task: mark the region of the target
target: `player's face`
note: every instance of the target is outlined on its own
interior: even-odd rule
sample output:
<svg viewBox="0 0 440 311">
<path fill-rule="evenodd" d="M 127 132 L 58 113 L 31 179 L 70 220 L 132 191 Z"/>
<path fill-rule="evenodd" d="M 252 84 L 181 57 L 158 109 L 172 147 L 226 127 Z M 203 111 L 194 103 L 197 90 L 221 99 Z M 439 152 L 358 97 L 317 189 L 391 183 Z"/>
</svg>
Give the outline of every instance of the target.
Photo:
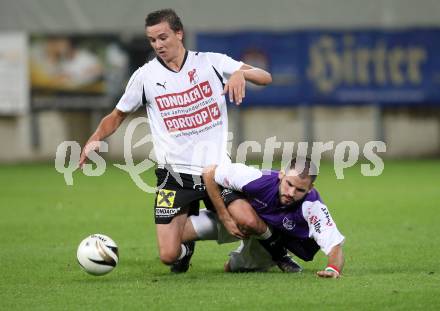
<svg viewBox="0 0 440 311">
<path fill-rule="evenodd" d="M 152 47 L 158 56 L 164 61 L 168 63 L 178 57 L 183 50 L 183 46 L 182 42 L 183 38 L 183 31 L 178 31 L 176 32 L 171 29 L 168 22 L 162 22 L 156 25 L 146 27 L 146 35 Z"/>
<path fill-rule="evenodd" d="M 279 189 L 280 201 L 282 205 L 288 205 L 296 201 L 299 201 L 312 189 L 313 185 L 310 177 L 302 178 L 299 176 L 295 170 L 289 170 L 286 175 L 283 171 L 279 173 L 280 184 Z"/>
</svg>

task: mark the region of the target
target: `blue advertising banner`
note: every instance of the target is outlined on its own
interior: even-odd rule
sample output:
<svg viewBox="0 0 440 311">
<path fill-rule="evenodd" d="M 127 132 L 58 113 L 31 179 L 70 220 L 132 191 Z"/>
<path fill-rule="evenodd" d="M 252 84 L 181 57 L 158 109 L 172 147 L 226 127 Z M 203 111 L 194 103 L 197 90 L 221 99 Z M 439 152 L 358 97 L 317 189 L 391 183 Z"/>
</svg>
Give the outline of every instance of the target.
<svg viewBox="0 0 440 311">
<path fill-rule="evenodd" d="M 362 103 L 397 104 L 440 103 L 440 29 L 414 29 L 410 30 L 309 31 L 273 32 L 203 33 L 197 35 L 197 50 L 202 51 L 213 51 L 227 54 L 234 58 L 270 71 L 273 78 L 273 84 L 265 88 L 250 86 L 247 91 L 245 103 L 249 105 L 278 105 L 283 106 L 303 104 L 345 104 Z"/>
</svg>

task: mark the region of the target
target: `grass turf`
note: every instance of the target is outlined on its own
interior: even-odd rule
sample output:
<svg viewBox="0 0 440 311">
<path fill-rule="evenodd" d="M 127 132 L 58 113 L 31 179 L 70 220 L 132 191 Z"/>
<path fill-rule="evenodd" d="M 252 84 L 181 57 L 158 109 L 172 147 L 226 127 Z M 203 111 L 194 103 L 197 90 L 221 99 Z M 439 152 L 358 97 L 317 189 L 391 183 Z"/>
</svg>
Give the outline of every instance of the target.
<svg viewBox="0 0 440 311">
<path fill-rule="evenodd" d="M 358 166 L 345 170 L 345 180 L 337 180 L 330 165 L 324 165 L 316 185 L 339 227 L 347 239 L 345 247 L 346 265 L 343 278 L 336 280 L 317 279 L 315 272 L 326 264 L 326 257 L 320 252 L 313 262 L 302 264 L 306 271 L 297 275 L 282 274 L 275 269 L 268 273 L 242 274 L 226 274 L 221 271 L 229 251 L 235 248 L 237 244 L 218 245 L 214 242 L 198 242 L 189 273 L 172 276 L 158 260 L 153 219 L 153 194 L 146 194 L 137 188 L 126 173 L 111 166 L 101 177 L 87 177 L 78 172 L 74 173 L 74 186 L 66 186 L 62 175 L 56 172 L 53 165 L 26 165 L 0 166 L 0 302 L 0 309 L 9 310 L 22 309 L 43 310 L 77 309 L 118 310 L 311 310 L 322 308 L 329 310 L 391 310 L 440 309 L 440 231 L 437 218 L 440 190 L 437 176 L 440 171 L 440 160 L 424 161 L 386 161 L 384 173 L 378 177 L 363 177 Z M 113 238 L 120 247 L 120 263 L 114 272 L 102 277 L 89 276 L 82 271 L 76 261 L 76 247 L 83 238 L 92 233 L 104 233 Z M 153 169 L 143 177 L 150 185 L 154 185 Z"/>
</svg>

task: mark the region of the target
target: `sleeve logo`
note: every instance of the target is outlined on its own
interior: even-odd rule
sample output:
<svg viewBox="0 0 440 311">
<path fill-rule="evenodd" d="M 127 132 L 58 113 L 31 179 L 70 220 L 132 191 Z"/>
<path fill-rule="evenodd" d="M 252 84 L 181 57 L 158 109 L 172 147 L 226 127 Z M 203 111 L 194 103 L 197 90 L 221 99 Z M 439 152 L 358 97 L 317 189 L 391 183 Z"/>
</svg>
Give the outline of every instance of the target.
<svg viewBox="0 0 440 311">
<path fill-rule="evenodd" d="M 333 223 L 332 223 L 330 215 L 327 209 L 328 208 L 322 207 L 321 206 L 321 211 L 323 212 L 326 219 L 326 225 L 329 226 L 333 226 Z"/>
<path fill-rule="evenodd" d="M 309 223 L 313 225 L 314 229 L 317 233 L 321 233 L 321 222 L 319 218 L 317 216 L 313 215 L 309 217 Z"/>
</svg>

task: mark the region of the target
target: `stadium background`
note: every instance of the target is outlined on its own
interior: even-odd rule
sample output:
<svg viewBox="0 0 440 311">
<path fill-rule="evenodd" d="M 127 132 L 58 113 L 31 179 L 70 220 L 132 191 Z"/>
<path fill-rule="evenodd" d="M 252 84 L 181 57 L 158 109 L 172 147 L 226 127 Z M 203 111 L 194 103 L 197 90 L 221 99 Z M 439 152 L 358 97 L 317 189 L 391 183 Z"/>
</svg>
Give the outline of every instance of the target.
<svg viewBox="0 0 440 311">
<path fill-rule="evenodd" d="M 0 0 L 0 213 L 0 310 L 120 309 L 159 310 L 319 310 L 437 310 L 440 304 L 439 277 L 438 181 L 440 142 L 438 56 L 440 17 L 440 2 L 433 0 L 362 0 L 222 1 L 132 1 L 78 0 L 50 1 Z M 227 255 L 236 245 L 218 245 L 213 242 L 198 243 L 189 274 L 175 276 L 158 260 L 152 213 L 153 196 L 138 189 L 126 173 L 109 164 L 103 176 L 91 178 L 78 171 L 74 173 L 74 186 L 68 186 L 54 167 L 55 150 L 63 140 L 75 140 L 83 144 L 102 116 L 112 108 L 129 75 L 146 58 L 143 25 L 146 13 L 162 7 L 172 7 L 180 14 L 186 29 L 186 46 L 192 50 L 220 35 L 233 55 L 250 41 L 273 36 L 259 46 L 269 55 L 284 51 L 274 48 L 283 41 L 287 51 L 297 52 L 290 63 L 288 52 L 282 57 L 262 58 L 251 53 L 253 62 L 264 64 L 269 59 L 269 71 L 278 71 L 277 82 L 286 82 L 293 92 L 286 93 L 287 101 L 249 101 L 259 90 L 249 90 L 247 100 L 239 109 L 230 108 L 230 119 L 236 142 L 254 140 L 263 145 L 267 137 L 276 136 L 278 141 L 355 141 L 361 146 L 370 140 L 384 140 L 387 144 L 384 173 L 376 177 L 361 176 L 359 165 L 346 170 L 344 180 L 336 180 L 331 161 L 324 162 L 317 186 L 347 242 L 344 248 L 347 261 L 342 279 L 332 283 L 315 278 L 315 272 L 325 266 L 326 258 L 321 252 L 313 262 L 301 263 L 305 269 L 301 275 L 285 275 L 276 270 L 263 274 L 224 274 L 222 268 Z M 330 37 L 336 45 L 372 51 L 382 44 L 398 52 L 388 57 L 397 61 L 412 48 L 422 48 L 423 66 L 410 69 L 405 65 L 400 68 L 406 81 L 381 84 L 376 80 L 363 84 L 361 71 L 355 71 L 360 82 L 352 83 L 346 74 L 342 85 L 324 96 L 316 91 L 308 72 L 311 55 L 308 51 L 317 40 Z M 41 47 L 47 45 L 52 52 L 76 49 L 94 54 L 89 60 L 105 60 L 106 69 L 87 82 L 72 79 L 69 86 L 56 79 L 31 80 L 33 56 L 43 56 Z M 108 234 L 120 245 L 121 260 L 116 270 L 102 278 L 94 278 L 82 272 L 75 260 L 76 246 L 85 236 L 97 232 Z M 121 164 L 125 122 L 122 129 L 109 139 L 109 157 Z M 147 145 L 132 150 L 141 161 L 149 150 Z M 150 185 L 154 184 L 154 173 L 150 170 L 142 176 Z M 138 128 L 133 142 L 145 135 L 147 128 Z M 354 102 L 342 100 L 341 94 L 356 94 Z M 269 89 L 263 99 L 282 94 Z M 253 163 L 257 163 L 263 154 L 253 151 Z M 397 96 L 378 99 L 383 92 Z M 106 88 L 106 83 L 113 83 L 117 88 Z M 325 152 L 325 157 L 330 160 L 333 152 Z M 290 70 L 285 76 L 283 63 Z M 298 42 L 290 45 L 284 38 Z M 76 66 L 65 66 L 75 72 Z"/>
<path fill-rule="evenodd" d="M 257 57 L 250 55 L 247 60 L 274 71 L 278 82 L 287 87 L 252 98 L 263 98 L 257 107 L 250 99 L 245 102 L 244 109 L 231 109 L 231 129 L 235 134 L 234 145 L 246 140 L 255 140 L 263 145 L 267 137 L 276 136 L 279 141 L 355 141 L 361 146 L 371 140 L 384 140 L 387 144 L 387 151 L 384 157 L 395 158 L 438 156 L 440 151 L 440 119 L 438 110 L 440 69 L 436 62 L 439 43 L 437 29 L 440 22 L 439 5 L 437 1 L 424 0 L 420 3 L 402 0 L 374 1 L 276 1 L 270 5 L 263 1 L 240 1 L 238 12 L 230 12 L 239 5 L 233 1 L 215 2 L 189 1 L 141 1 L 133 0 L 122 3 L 101 1 L 1 1 L 0 28 L 3 39 L 2 99 L 0 103 L 0 162 L 9 162 L 53 159 L 56 148 L 63 140 L 75 140 L 83 144 L 101 116 L 113 107 L 129 76 L 146 58 L 143 25 L 146 12 L 165 6 L 174 7 L 182 17 L 186 31 L 186 44 L 189 49 L 211 47 L 209 36 L 217 34 L 230 35 L 241 33 L 241 40 L 223 39 L 223 50 L 242 58 L 243 51 L 256 45 L 263 49 Z M 388 48 L 386 58 L 399 60 L 400 56 L 389 52 L 397 46 L 405 53 L 426 31 L 434 32 L 423 42 L 414 44 L 421 48 L 425 56 L 412 75 L 417 77 L 408 82 L 411 69 L 401 62 L 401 72 L 403 81 L 386 81 L 382 89 L 375 77 L 374 67 L 370 65 L 370 79 L 345 82 L 341 91 L 355 91 L 356 101 L 340 100 L 337 91 L 320 97 L 315 97 L 317 89 L 303 88 L 294 81 L 305 78 L 312 65 L 302 65 L 311 57 L 311 52 L 297 52 L 301 45 L 308 44 L 304 49 L 309 49 L 314 45 L 299 37 L 309 34 L 314 40 L 330 35 L 336 45 L 343 46 L 347 40 L 353 40 L 352 49 L 375 49 L 382 41 Z M 39 39 L 56 40 L 56 35 L 66 36 L 78 42 L 76 47 L 99 55 L 105 53 L 113 55 L 113 64 L 106 60 L 103 93 L 90 95 L 80 87 L 69 94 L 63 94 L 63 89 L 41 89 L 37 78 L 31 81 L 29 67 Z M 117 159 L 122 157 L 124 129 L 111 137 L 108 156 Z M 391 95 L 384 103 L 373 95 L 384 90 Z M 251 32 L 255 38 L 264 33 L 266 45 L 250 38 L 247 32 Z M 146 145 L 132 152 L 142 158 L 148 151 Z M 289 33 L 298 46 L 288 47 L 289 39 L 278 38 Z M 405 97 L 406 91 L 415 91 L 417 98 L 414 102 Z M 103 46 L 94 49 L 90 42 L 101 42 Z M 384 75 L 392 75 L 390 67 L 384 67 Z M 354 65 L 350 68 L 356 76 L 360 70 Z M 304 68 L 288 68 L 292 62 Z M 8 49 L 6 43 L 12 40 L 15 44 Z M 142 129 L 136 132 L 141 137 L 147 129 Z M 249 155 L 257 158 L 262 155 L 254 152 Z M 240 53 L 236 45 L 237 41 L 242 45 Z M 359 89 L 371 92 L 363 96 Z M 264 60 L 264 53 L 274 53 Z M 305 101 L 302 95 L 305 91 L 309 96 Z M 340 64 L 335 70 L 346 70 Z M 343 50 L 339 49 L 337 55 L 342 56 Z M 15 58 L 9 56 L 19 50 Z M 285 92 L 290 85 L 293 92 Z M 396 93 L 395 99 L 391 100 L 392 92 Z M 270 45 L 281 50 L 268 49 Z M 331 152 L 323 155 L 331 158 Z M 279 95 L 272 99 L 271 94 Z"/>
</svg>

